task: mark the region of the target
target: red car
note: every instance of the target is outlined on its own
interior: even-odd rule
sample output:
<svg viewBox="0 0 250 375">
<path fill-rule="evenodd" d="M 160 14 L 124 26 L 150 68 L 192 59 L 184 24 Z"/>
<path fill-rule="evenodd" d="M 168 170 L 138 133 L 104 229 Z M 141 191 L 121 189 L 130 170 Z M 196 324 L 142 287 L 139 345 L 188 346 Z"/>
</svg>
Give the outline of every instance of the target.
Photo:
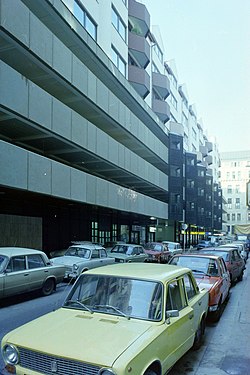
<svg viewBox="0 0 250 375">
<path fill-rule="evenodd" d="M 231 281 L 231 284 L 233 284 L 237 281 L 242 281 L 245 268 L 245 262 L 243 258 L 241 256 L 238 249 L 234 247 L 230 247 L 229 245 L 221 245 L 221 246 L 214 248 L 208 248 L 205 250 L 201 250 L 200 249 L 199 254 L 206 254 L 215 255 L 223 257 L 224 260 L 227 268 L 229 272 Z"/>
<path fill-rule="evenodd" d="M 186 267 L 190 268 L 192 270 L 197 283 L 200 289 L 203 288 L 207 289 L 209 293 L 209 305 L 208 316 L 215 322 L 219 320 L 223 311 L 223 307 L 229 296 L 229 290 L 231 285 L 229 272 L 227 270 L 226 265 L 222 257 L 218 256 L 210 255 L 188 254 L 186 255 L 176 255 L 171 259 L 170 264 Z"/>
<path fill-rule="evenodd" d="M 144 245 L 144 249 L 148 256 L 147 262 L 160 263 L 168 263 L 171 258 L 172 254 L 168 249 L 168 247 L 167 245 L 160 242 L 149 242 Z"/>
</svg>

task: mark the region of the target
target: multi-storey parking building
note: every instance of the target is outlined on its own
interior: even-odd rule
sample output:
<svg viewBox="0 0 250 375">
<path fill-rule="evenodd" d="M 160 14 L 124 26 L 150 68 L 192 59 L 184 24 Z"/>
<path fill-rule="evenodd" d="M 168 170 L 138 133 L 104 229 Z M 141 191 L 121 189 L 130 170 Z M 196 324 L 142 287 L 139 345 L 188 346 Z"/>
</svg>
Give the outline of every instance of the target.
<svg viewBox="0 0 250 375">
<path fill-rule="evenodd" d="M 189 241 L 196 240 L 192 236 L 192 228 L 210 230 L 220 225 L 219 212 L 215 218 L 215 202 L 213 192 L 214 180 L 209 167 L 213 161 L 211 157 L 212 145 L 204 134 L 193 105 L 189 105 L 185 87 L 178 84 L 173 66 L 165 61 L 162 44 L 156 33 L 150 30 L 150 15 L 145 6 L 134 0 L 108 0 L 104 2 L 79 0 L 2 0 L 0 4 L 0 179 L 0 197 L 1 245 L 22 245 L 42 248 L 46 251 L 67 246 L 71 240 L 89 240 L 101 242 L 120 239 L 132 242 L 143 242 L 154 239 L 182 239 L 181 223 L 186 222 L 189 226 Z M 202 192 L 200 202 L 195 198 Z"/>
</svg>

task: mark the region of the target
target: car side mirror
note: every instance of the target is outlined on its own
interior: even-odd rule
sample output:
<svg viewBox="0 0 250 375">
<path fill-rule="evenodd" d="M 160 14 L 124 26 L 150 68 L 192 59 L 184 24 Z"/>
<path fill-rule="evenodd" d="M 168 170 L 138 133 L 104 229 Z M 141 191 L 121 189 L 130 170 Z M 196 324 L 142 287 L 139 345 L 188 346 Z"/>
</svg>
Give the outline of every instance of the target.
<svg viewBox="0 0 250 375">
<path fill-rule="evenodd" d="M 177 310 L 168 310 L 167 313 L 167 318 L 174 317 L 178 317 L 179 315 L 179 311 Z"/>
</svg>

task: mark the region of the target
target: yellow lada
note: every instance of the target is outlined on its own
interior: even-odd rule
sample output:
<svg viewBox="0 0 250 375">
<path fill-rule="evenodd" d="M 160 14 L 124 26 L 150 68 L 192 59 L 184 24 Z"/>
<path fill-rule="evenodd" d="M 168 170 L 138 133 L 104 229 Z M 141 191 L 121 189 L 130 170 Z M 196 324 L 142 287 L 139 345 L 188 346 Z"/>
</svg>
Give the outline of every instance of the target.
<svg viewBox="0 0 250 375">
<path fill-rule="evenodd" d="M 61 308 L 28 323 L 7 334 L 2 341 L 2 354 L 6 364 L 6 371 L 13 374 L 32 375 L 44 374 L 73 375 L 163 375 L 192 347 L 198 348 L 202 343 L 208 306 L 208 291 L 199 289 L 190 269 L 177 266 L 145 263 L 127 263 L 110 265 L 88 271 L 79 276 Z"/>
</svg>

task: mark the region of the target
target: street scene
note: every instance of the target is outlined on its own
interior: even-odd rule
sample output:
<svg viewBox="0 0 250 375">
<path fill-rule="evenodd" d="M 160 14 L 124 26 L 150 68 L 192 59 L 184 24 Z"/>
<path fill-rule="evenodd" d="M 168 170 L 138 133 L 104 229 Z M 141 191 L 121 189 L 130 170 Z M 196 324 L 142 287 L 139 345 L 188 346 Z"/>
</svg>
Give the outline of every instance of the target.
<svg viewBox="0 0 250 375">
<path fill-rule="evenodd" d="M 219 0 L 178 2 L 169 0 L 0 0 L 0 374 L 43 375 L 250 375 L 250 334 L 249 279 L 250 225 L 249 67 L 250 1 Z"/>
<path fill-rule="evenodd" d="M 191 349 L 176 363 L 169 373 L 171 375 L 189 374 L 192 375 L 202 375 L 211 374 L 218 375 L 229 374 L 246 375 L 250 374 L 249 339 L 250 339 L 249 293 L 250 282 L 249 271 L 250 273 L 249 264 L 247 263 L 242 281 L 235 284 L 230 291 L 230 298 L 223 308 L 224 310 L 219 322 L 215 323 L 207 319 L 204 340 L 201 346 L 198 350 Z M 73 284 L 61 283 L 57 287 L 57 291 L 46 297 L 42 297 L 36 292 L 8 298 L 1 301 L 1 310 L 0 321 L 1 331 L 0 340 L 8 332 L 30 321 L 61 307 L 69 292 Z M 1 355 L 0 364 L 1 374 L 7 374 L 2 356 Z"/>
</svg>

